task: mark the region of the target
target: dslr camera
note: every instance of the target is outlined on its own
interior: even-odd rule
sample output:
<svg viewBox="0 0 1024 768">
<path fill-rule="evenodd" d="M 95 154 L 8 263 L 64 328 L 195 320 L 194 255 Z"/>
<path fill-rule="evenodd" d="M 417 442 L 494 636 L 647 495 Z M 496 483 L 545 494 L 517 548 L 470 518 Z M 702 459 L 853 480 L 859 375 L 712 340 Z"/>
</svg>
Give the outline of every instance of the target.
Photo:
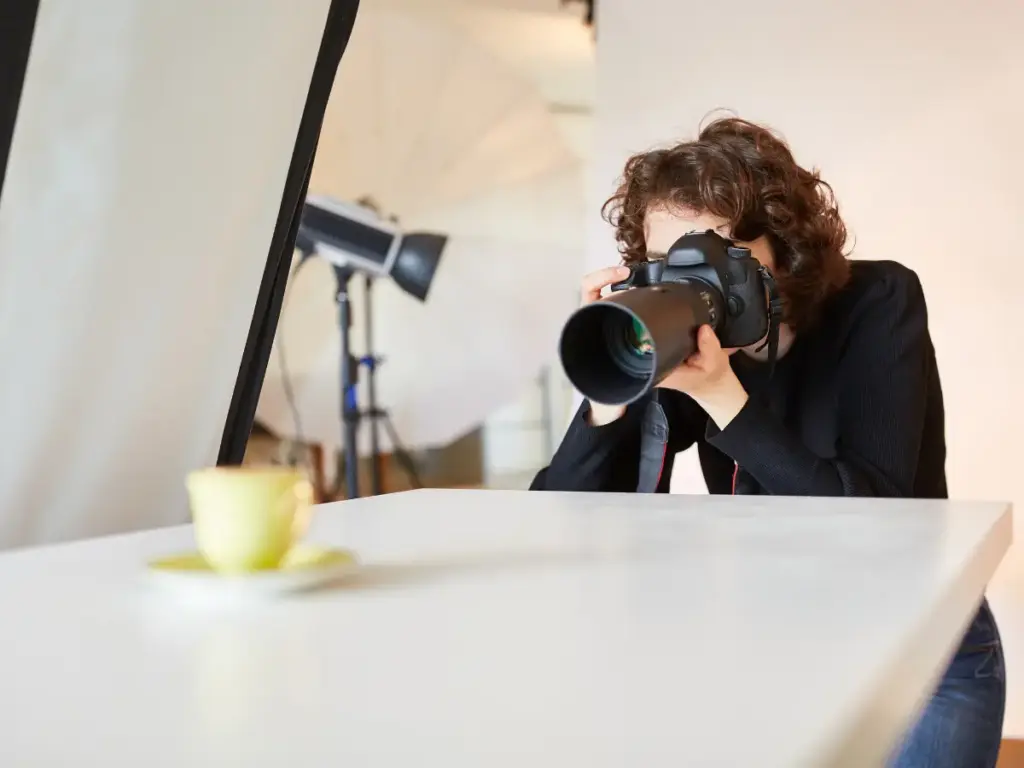
<svg viewBox="0 0 1024 768">
<path fill-rule="evenodd" d="M 735 348 L 755 344 L 767 335 L 776 301 L 768 302 L 775 286 L 770 274 L 746 249 L 710 230 L 685 234 L 672 245 L 665 257 L 631 265 L 629 278 L 611 286 L 611 294 L 576 311 L 565 324 L 559 344 L 560 359 L 569 381 L 585 397 L 594 402 L 611 405 L 626 405 L 642 397 L 697 350 L 696 334 L 702 325 L 711 325 L 724 348 Z"/>
</svg>

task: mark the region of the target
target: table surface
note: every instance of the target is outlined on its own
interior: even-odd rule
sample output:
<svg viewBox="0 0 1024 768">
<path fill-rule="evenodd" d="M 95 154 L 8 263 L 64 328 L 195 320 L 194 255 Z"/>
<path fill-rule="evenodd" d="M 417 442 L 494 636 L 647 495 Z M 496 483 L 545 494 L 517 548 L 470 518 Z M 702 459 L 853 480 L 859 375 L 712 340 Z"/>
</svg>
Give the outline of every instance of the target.
<svg viewBox="0 0 1024 768">
<path fill-rule="evenodd" d="M 346 585 L 263 603 L 183 601 L 155 588 L 145 577 L 146 559 L 190 548 L 190 529 L 174 528 L 0 555 L 0 718 L 0 764 L 62 766 L 397 766 L 842 766 L 877 766 L 913 716 L 955 645 L 1011 539 L 1010 505 L 992 503 L 613 495 L 427 490 L 321 506 L 309 539 L 355 549 L 365 565 Z"/>
</svg>

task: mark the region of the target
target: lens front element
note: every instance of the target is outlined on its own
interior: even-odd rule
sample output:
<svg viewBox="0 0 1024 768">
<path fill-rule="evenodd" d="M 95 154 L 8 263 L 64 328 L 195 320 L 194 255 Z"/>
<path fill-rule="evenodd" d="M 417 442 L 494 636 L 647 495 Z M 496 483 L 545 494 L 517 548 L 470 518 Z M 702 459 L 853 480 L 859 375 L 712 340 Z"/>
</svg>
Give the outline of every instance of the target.
<svg viewBox="0 0 1024 768">
<path fill-rule="evenodd" d="M 609 361 L 624 374 L 632 378 L 645 379 L 651 375 L 654 365 L 654 345 L 647 328 L 636 316 L 623 312 L 616 312 L 605 315 L 602 331 Z"/>
<path fill-rule="evenodd" d="M 644 325 L 637 318 L 633 318 L 627 333 L 627 342 L 636 356 L 641 357 L 649 355 L 653 350 L 653 342 L 649 333 Z"/>
</svg>

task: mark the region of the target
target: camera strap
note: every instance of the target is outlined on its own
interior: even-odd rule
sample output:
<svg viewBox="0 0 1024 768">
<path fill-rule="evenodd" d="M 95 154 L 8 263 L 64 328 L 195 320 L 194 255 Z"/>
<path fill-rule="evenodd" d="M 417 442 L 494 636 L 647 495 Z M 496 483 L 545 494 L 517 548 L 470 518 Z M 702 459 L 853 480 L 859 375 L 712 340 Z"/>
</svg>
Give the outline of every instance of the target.
<svg viewBox="0 0 1024 768">
<path fill-rule="evenodd" d="M 654 389 L 644 412 L 641 428 L 641 439 L 637 489 L 637 493 L 654 493 L 660 485 L 666 462 L 669 431 L 669 424 L 663 408 L 660 403 L 658 390 Z"/>
<path fill-rule="evenodd" d="M 777 284 L 772 274 L 765 266 L 761 265 L 758 270 L 762 277 L 768 293 L 768 332 L 764 342 L 754 350 L 758 353 L 766 347 L 768 348 L 768 381 L 772 379 L 777 359 L 779 336 L 783 307 L 782 299 L 779 293 Z"/>
</svg>

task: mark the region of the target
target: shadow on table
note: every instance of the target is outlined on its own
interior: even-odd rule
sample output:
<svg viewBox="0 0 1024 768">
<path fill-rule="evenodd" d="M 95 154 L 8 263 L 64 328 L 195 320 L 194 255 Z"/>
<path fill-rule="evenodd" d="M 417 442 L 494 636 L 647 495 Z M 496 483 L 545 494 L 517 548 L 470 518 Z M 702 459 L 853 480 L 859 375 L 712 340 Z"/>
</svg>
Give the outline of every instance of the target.
<svg viewBox="0 0 1024 768">
<path fill-rule="evenodd" d="M 368 563 L 360 566 L 358 570 L 330 584 L 325 584 L 311 590 L 310 594 L 328 591 L 346 591 L 406 588 L 455 579 L 464 581 L 477 575 L 489 577 L 513 571 L 572 568 L 599 559 L 599 552 L 571 551 L 554 552 L 532 551 L 528 552 L 506 552 L 454 554 L 443 557 L 402 562 Z"/>
</svg>

